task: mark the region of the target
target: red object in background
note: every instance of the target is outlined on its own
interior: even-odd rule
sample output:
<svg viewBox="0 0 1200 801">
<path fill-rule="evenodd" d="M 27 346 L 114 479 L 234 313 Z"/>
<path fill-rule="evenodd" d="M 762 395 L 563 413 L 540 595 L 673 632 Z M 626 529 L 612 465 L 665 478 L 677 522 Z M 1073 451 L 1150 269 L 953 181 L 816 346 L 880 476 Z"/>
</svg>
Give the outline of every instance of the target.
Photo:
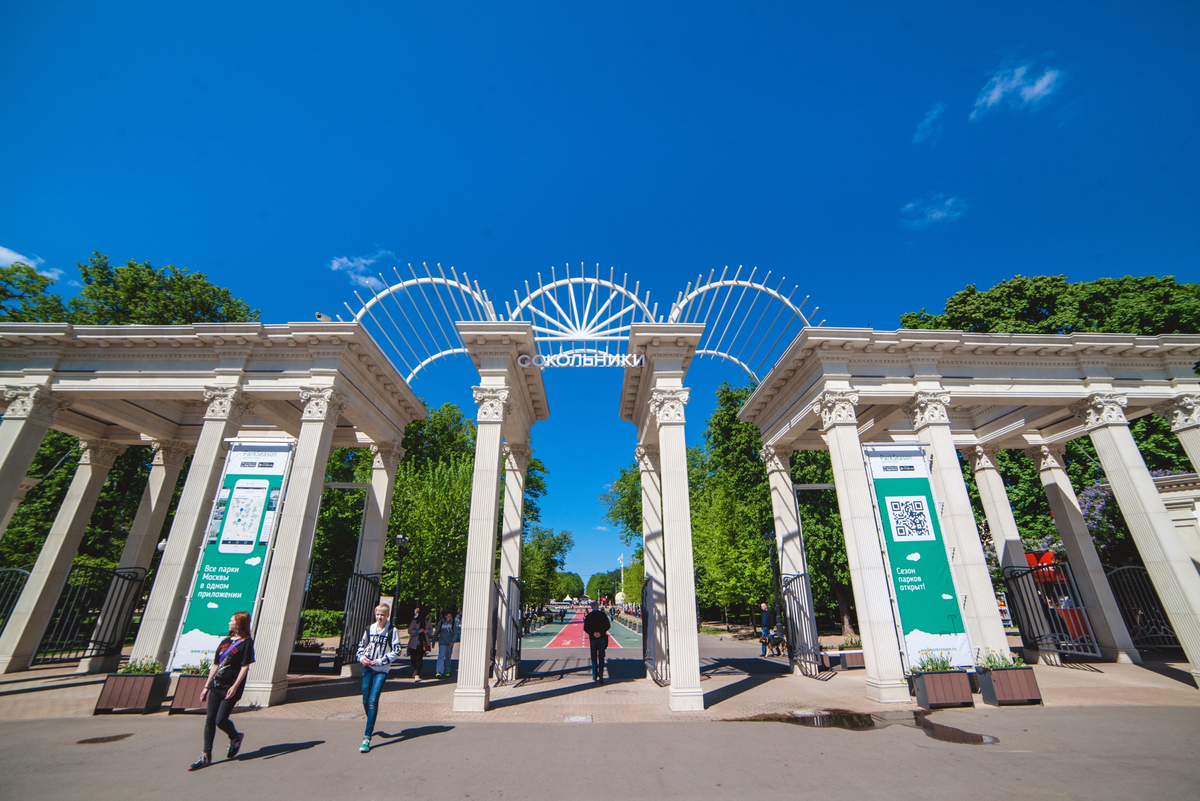
<svg viewBox="0 0 1200 801">
<path fill-rule="evenodd" d="M 1027 564 L 1031 567 L 1035 567 L 1054 564 L 1057 560 L 1054 551 L 1043 551 L 1039 552 L 1026 553 Z"/>
</svg>

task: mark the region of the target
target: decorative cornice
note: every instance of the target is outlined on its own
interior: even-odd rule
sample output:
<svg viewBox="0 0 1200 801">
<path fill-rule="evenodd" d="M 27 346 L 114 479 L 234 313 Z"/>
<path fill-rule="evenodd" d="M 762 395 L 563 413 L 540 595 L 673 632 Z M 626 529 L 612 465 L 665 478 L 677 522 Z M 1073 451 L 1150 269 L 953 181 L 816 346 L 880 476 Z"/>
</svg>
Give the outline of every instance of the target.
<svg viewBox="0 0 1200 801">
<path fill-rule="evenodd" d="M 81 454 L 79 464 L 103 468 L 111 468 L 116 458 L 125 451 L 127 446 L 104 439 L 98 440 L 80 441 Z"/>
<path fill-rule="evenodd" d="M 346 404 L 341 393 L 335 387 L 300 387 L 300 398 L 304 404 L 301 421 L 316 421 L 336 424 L 342 410 L 346 408 Z"/>
<path fill-rule="evenodd" d="M 372 456 L 372 469 L 384 469 L 390 474 L 394 474 L 397 468 L 399 460 L 403 457 L 404 450 L 399 443 L 391 442 L 380 442 L 371 444 L 370 449 Z"/>
<path fill-rule="evenodd" d="M 496 422 L 503 423 L 508 415 L 512 413 L 512 405 L 509 401 L 511 396 L 510 390 L 506 388 L 473 387 L 473 397 L 478 406 L 477 422 Z"/>
<path fill-rule="evenodd" d="M 1177 433 L 1200 426 L 1200 394 L 1185 394 L 1175 398 L 1170 401 L 1155 408 L 1155 413 L 1168 419 L 1171 424 L 1172 431 Z"/>
<path fill-rule="evenodd" d="M 173 468 L 181 468 L 187 457 L 193 452 L 194 448 L 192 444 L 180 441 L 170 440 L 155 440 L 151 445 L 153 452 L 152 465 Z"/>
<path fill-rule="evenodd" d="M 635 447 L 635 458 L 638 464 L 640 472 L 652 472 L 657 473 L 660 469 L 660 457 L 659 448 L 654 445 L 639 445 Z"/>
<path fill-rule="evenodd" d="M 903 410 L 911 419 L 914 430 L 919 430 L 930 424 L 949 424 L 949 419 L 947 407 L 950 402 L 950 394 L 943 392 L 918 391 L 911 401 L 903 406 Z"/>
<path fill-rule="evenodd" d="M 253 406 L 254 402 L 247 397 L 241 387 L 205 386 L 204 398 L 207 406 L 204 420 L 228 420 L 239 426 L 243 417 Z"/>
<path fill-rule="evenodd" d="M 505 442 L 502 447 L 506 471 L 525 473 L 529 460 L 532 454 L 532 449 L 526 444 L 517 443 L 511 444 Z"/>
<path fill-rule="evenodd" d="M 790 476 L 790 458 L 794 449 L 784 446 L 764 446 L 759 452 L 759 457 L 765 464 L 769 475 L 775 473 L 782 473 Z"/>
<path fill-rule="evenodd" d="M 977 473 L 984 470 L 996 470 L 995 461 L 1000 448 L 993 445 L 977 445 L 966 453 L 972 462 L 973 472 Z"/>
<path fill-rule="evenodd" d="M 813 405 L 813 411 L 819 413 L 822 419 L 822 429 L 827 430 L 834 425 L 857 425 L 855 407 L 859 401 L 859 396 L 855 391 L 833 390 L 828 390 L 818 395 Z"/>
<path fill-rule="evenodd" d="M 651 391 L 649 403 L 649 411 L 655 418 L 659 427 L 669 424 L 685 424 L 685 408 L 690 396 L 690 389 L 662 389 L 656 388 Z"/>
<path fill-rule="evenodd" d="M 1065 444 L 1044 444 L 1040 446 L 1026 449 L 1025 453 L 1037 466 L 1040 472 L 1055 469 L 1065 469 Z"/>
<path fill-rule="evenodd" d="M 72 404 L 70 400 L 54 393 L 44 386 L 23 387 L 19 386 L 8 386 L 4 394 L 9 406 L 3 415 L 3 419 L 26 419 L 46 425 L 52 425 L 58 413 Z"/>
<path fill-rule="evenodd" d="M 1127 404 L 1127 399 L 1124 395 L 1113 393 L 1097 392 L 1089 395 L 1085 401 L 1072 405 L 1069 410 L 1077 417 L 1083 421 L 1087 431 L 1111 425 L 1128 425 L 1123 409 Z"/>
</svg>

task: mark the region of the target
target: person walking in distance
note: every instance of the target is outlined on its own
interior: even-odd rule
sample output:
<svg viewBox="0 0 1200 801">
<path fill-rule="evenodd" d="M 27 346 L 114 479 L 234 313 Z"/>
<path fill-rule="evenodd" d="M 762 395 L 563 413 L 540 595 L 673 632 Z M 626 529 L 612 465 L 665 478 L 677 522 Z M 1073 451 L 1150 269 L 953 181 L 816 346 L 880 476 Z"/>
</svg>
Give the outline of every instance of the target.
<svg viewBox="0 0 1200 801">
<path fill-rule="evenodd" d="M 414 615 L 407 629 L 409 636 L 407 647 L 408 654 L 414 670 L 414 683 L 419 683 L 421 679 L 421 673 L 424 655 L 430 650 L 429 631 L 428 619 L 419 605 L 414 611 Z"/>
<path fill-rule="evenodd" d="M 367 627 L 360 641 L 356 655 L 362 667 L 362 690 L 366 725 L 360 753 L 369 753 L 378 709 L 378 703 L 385 681 L 393 663 L 401 657 L 401 634 L 390 621 L 390 607 L 386 604 L 379 604 L 375 610 L 375 622 Z"/>
<path fill-rule="evenodd" d="M 438 650 L 435 678 L 450 678 L 451 662 L 454 643 L 458 641 L 460 635 L 460 631 L 452 610 L 446 610 L 443 617 L 438 623 L 434 635 Z"/>
<path fill-rule="evenodd" d="M 601 684 L 604 684 L 604 665 L 609 631 L 611 624 L 609 618 L 604 612 L 600 611 L 598 602 L 592 601 L 591 606 L 591 611 L 584 617 L 583 628 L 589 639 L 593 672 L 593 680 Z"/>
<path fill-rule="evenodd" d="M 761 612 L 761 629 L 762 635 L 761 639 L 762 649 L 761 657 L 766 657 L 768 645 L 771 637 L 771 633 L 775 626 L 776 620 L 776 615 L 774 609 L 770 608 L 765 601 L 760 604 Z"/>
<path fill-rule="evenodd" d="M 228 759 L 234 759 L 240 750 L 244 737 L 228 718 L 242 696 L 249 667 L 255 660 L 253 642 L 250 636 L 250 615 L 245 612 L 236 612 L 229 621 L 229 635 L 218 644 L 207 682 L 200 695 L 200 700 L 207 703 L 202 756 L 188 767 L 190 772 L 206 767 L 212 763 L 212 749 L 216 729 L 220 728 L 229 738 Z"/>
</svg>

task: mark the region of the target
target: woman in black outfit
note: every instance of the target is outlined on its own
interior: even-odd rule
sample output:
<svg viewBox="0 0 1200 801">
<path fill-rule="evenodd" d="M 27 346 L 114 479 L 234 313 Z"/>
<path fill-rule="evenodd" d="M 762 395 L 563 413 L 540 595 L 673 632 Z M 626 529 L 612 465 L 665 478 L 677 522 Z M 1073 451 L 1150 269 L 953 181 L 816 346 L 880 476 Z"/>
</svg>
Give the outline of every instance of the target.
<svg viewBox="0 0 1200 801">
<path fill-rule="evenodd" d="M 219 643 L 205 688 L 201 692 L 200 701 L 207 701 L 207 713 L 204 734 L 204 749 L 202 757 L 188 767 L 189 772 L 211 765 L 213 742 L 216 728 L 220 728 L 231 739 L 226 758 L 231 759 L 237 756 L 244 738 L 229 719 L 230 714 L 242 696 L 249 667 L 255 661 L 253 643 L 250 637 L 250 615 L 245 612 L 237 612 L 230 619 L 229 636 Z"/>
<path fill-rule="evenodd" d="M 425 655 L 430 649 L 429 633 L 430 629 L 426 616 L 419 606 L 415 609 L 413 618 L 408 627 L 409 640 L 407 644 L 407 651 L 414 669 L 414 682 L 419 683 L 421 679 L 421 674 L 423 659 Z"/>
</svg>

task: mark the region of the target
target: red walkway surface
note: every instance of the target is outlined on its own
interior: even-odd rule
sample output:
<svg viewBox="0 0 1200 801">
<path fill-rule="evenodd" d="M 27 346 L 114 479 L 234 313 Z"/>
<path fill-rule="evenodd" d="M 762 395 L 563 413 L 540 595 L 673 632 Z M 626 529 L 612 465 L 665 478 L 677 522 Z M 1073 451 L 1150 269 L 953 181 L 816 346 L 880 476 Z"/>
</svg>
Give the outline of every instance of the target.
<svg viewBox="0 0 1200 801">
<path fill-rule="evenodd" d="M 574 617 L 566 623 L 563 629 L 544 648 L 590 648 L 588 638 L 583 629 L 584 612 L 576 612 Z M 608 648 L 621 648 L 620 644 L 609 634 L 608 639 Z"/>
</svg>

